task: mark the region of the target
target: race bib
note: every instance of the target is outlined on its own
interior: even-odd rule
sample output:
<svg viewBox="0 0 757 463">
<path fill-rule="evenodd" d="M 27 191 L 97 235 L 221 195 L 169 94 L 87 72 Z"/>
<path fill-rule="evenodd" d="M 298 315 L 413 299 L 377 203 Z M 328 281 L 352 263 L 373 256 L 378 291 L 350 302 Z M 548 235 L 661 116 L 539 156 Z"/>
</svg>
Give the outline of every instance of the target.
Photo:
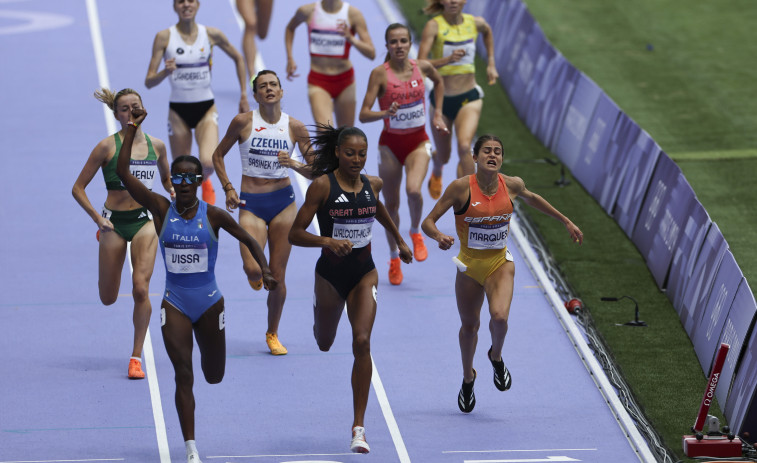
<svg viewBox="0 0 757 463">
<path fill-rule="evenodd" d="M 200 87 L 210 86 L 211 82 L 211 72 L 207 63 L 200 63 L 202 64 L 188 65 L 177 64 L 177 69 L 175 69 L 171 75 L 171 82 L 176 88 L 185 89 L 194 89 Z"/>
<path fill-rule="evenodd" d="M 468 233 L 468 247 L 472 249 L 477 249 L 481 250 L 490 249 L 505 249 L 509 228 L 509 222 L 504 223 L 490 224 L 469 224 Z"/>
<path fill-rule="evenodd" d="M 251 149 L 246 157 L 246 161 L 243 165 L 243 175 L 251 177 L 264 178 L 283 178 L 288 176 L 287 169 L 280 164 L 278 160 L 278 150 L 265 150 Z"/>
<path fill-rule="evenodd" d="M 472 39 L 460 42 L 453 42 L 445 41 L 443 45 L 443 56 L 446 57 L 452 55 L 454 51 L 462 48 L 465 50 L 465 54 L 461 59 L 456 62 L 449 64 L 449 66 L 453 66 L 470 65 L 474 63 L 475 55 L 475 41 Z"/>
<path fill-rule="evenodd" d="M 165 244 L 165 261 L 168 272 L 176 274 L 184 274 L 208 272 L 208 250 L 205 244 L 199 245 L 195 245 L 172 243 Z"/>
<path fill-rule="evenodd" d="M 390 129 L 409 129 L 424 126 L 426 122 L 425 110 L 422 99 L 418 101 L 401 106 L 395 115 L 390 117 L 389 122 Z"/>
<path fill-rule="evenodd" d="M 370 243 L 372 236 L 372 227 L 374 220 L 373 216 L 368 218 L 350 219 L 334 218 L 334 224 L 331 238 L 343 240 L 350 240 L 353 244 L 353 248 L 361 248 L 366 246 Z"/>
<path fill-rule="evenodd" d="M 152 190 L 156 172 L 157 170 L 157 160 L 130 160 L 130 172 L 147 188 Z"/>
<path fill-rule="evenodd" d="M 315 55 L 338 56 L 344 56 L 345 50 L 346 38 L 337 31 L 321 30 L 317 30 L 313 29 L 310 34 L 310 53 Z"/>
</svg>

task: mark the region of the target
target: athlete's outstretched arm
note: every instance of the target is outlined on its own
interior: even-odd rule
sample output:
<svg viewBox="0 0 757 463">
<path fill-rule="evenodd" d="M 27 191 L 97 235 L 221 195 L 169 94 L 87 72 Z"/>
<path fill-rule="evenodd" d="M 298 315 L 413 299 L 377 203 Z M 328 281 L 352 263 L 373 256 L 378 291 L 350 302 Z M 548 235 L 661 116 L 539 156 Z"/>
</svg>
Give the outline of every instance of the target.
<svg viewBox="0 0 757 463">
<path fill-rule="evenodd" d="M 244 113 L 250 110 L 249 103 L 247 97 L 247 74 L 245 61 L 242 55 L 229 41 L 225 35 L 221 30 L 208 26 L 207 31 L 212 45 L 220 47 L 235 63 L 236 71 L 240 89 L 240 98 L 238 108 L 238 113 Z"/>
<path fill-rule="evenodd" d="M 542 196 L 530 191 L 526 188 L 523 180 L 519 177 L 513 177 L 505 176 L 506 185 L 512 197 L 520 197 L 525 203 L 547 215 L 548 215 L 563 223 L 566 229 L 569 233 L 573 241 L 582 244 L 583 240 L 583 234 L 579 228 L 569 219 L 561 213 L 546 200 Z"/>
<path fill-rule="evenodd" d="M 393 101 L 391 105 L 387 110 L 372 111 L 372 108 L 376 100 L 385 89 L 387 81 L 386 72 L 382 65 L 373 69 L 370 75 L 366 92 L 359 114 L 359 122 L 364 123 L 376 121 L 393 116 L 399 108 L 399 104 Z"/>
<path fill-rule="evenodd" d="M 378 199 L 380 191 L 383 185 L 383 180 L 379 177 L 369 176 L 369 180 L 375 196 L 377 199 L 376 220 L 390 233 L 391 233 L 397 244 L 399 249 L 400 257 L 402 261 L 408 264 L 412 262 L 412 252 L 409 247 L 404 241 L 396 225 L 389 214 L 383 203 Z"/>
<path fill-rule="evenodd" d="M 438 242 L 440 250 L 449 250 L 454 243 L 454 237 L 445 234 L 440 231 L 435 223 L 451 208 L 457 210 L 461 209 L 467 201 L 468 189 L 468 177 L 466 176 L 452 182 L 446 189 L 441 197 L 421 224 L 421 228 L 428 237 Z"/>
<path fill-rule="evenodd" d="M 424 76 L 429 78 L 434 84 L 434 89 L 435 108 L 443 108 L 444 90 L 444 83 L 442 77 L 429 60 L 420 60 L 416 61 L 419 68 Z M 449 130 L 443 120 L 443 111 L 435 111 L 432 123 L 434 129 L 445 134 L 450 134 Z"/>
<path fill-rule="evenodd" d="M 476 17 L 475 22 L 477 30 L 482 34 L 485 47 L 487 51 L 487 80 L 489 85 L 493 85 L 499 77 L 498 72 L 496 68 L 493 33 L 491 28 L 484 18 L 480 17 Z"/>
<path fill-rule="evenodd" d="M 296 73 L 297 69 L 297 63 L 294 61 L 292 49 L 294 37 L 294 31 L 301 23 L 305 22 L 312 12 L 314 8 L 314 4 L 308 4 L 300 7 L 296 12 L 287 25 L 285 31 L 285 47 L 287 59 L 287 80 L 291 80 L 300 75 Z"/>
<path fill-rule="evenodd" d="M 304 177 L 312 180 L 312 170 L 310 166 L 312 162 L 312 155 L 308 154 L 310 146 L 310 138 L 306 127 L 302 122 L 290 116 L 290 120 L 289 125 L 290 135 L 295 142 L 305 163 L 300 162 L 290 156 L 289 152 L 285 151 L 279 151 L 278 158 L 280 164 L 293 170 Z"/>
<path fill-rule="evenodd" d="M 354 244 L 348 240 L 336 240 L 330 237 L 324 237 L 307 232 L 307 228 L 315 216 L 318 210 L 327 200 L 330 192 L 330 185 L 327 176 L 323 175 L 315 179 L 308 188 L 304 204 L 299 210 L 296 216 L 289 233 L 289 241 L 292 245 L 304 247 L 317 247 L 328 248 L 338 256 L 343 257 L 350 253 Z"/>
<path fill-rule="evenodd" d="M 348 41 L 364 56 L 370 60 L 375 59 L 376 52 L 369 33 L 368 31 L 366 22 L 362 14 L 358 9 L 351 5 L 349 6 L 349 16 L 350 22 L 353 26 L 357 36 L 357 38 L 345 26 L 343 33 Z"/>
<path fill-rule="evenodd" d="M 170 32 L 167 28 L 156 34 L 153 45 L 152 53 L 145 81 L 145 86 L 149 89 L 159 84 L 167 77 L 172 74 L 176 68 L 175 59 L 166 60 L 164 69 L 158 71 L 159 66 L 169 42 Z"/>
<path fill-rule="evenodd" d="M 156 230 L 160 232 L 165 215 L 170 203 L 165 197 L 151 191 L 138 179 L 131 173 L 129 168 L 133 143 L 138 127 L 143 122 L 148 113 L 143 109 L 133 109 L 131 113 L 130 120 L 126 127 L 121 149 L 118 156 L 116 172 L 132 198 L 152 213 Z"/>
<path fill-rule="evenodd" d="M 212 160 L 215 170 L 226 196 L 226 210 L 230 212 L 238 206 L 240 202 L 236 191 L 235 191 L 226 171 L 224 158 L 233 145 L 239 141 L 241 131 L 251 119 L 251 115 L 247 113 L 235 115 L 224 136 L 212 154 Z"/>
<path fill-rule="evenodd" d="M 267 290 L 272 290 L 276 289 L 278 282 L 273 276 L 267 262 L 264 252 L 258 242 L 243 228 L 224 210 L 208 204 L 207 214 L 209 219 L 213 225 L 222 228 L 248 248 L 261 269 L 264 286 Z"/>
</svg>

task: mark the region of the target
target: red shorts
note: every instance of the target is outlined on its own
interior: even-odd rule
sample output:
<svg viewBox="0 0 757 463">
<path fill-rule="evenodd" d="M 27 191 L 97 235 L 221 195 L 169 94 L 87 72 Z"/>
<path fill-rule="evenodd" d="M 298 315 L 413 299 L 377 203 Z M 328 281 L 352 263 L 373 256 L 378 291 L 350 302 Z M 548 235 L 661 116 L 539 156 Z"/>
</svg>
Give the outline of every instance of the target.
<svg viewBox="0 0 757 463">
<path fill-rule="evenodd" d="M 403 166 L 409 154 L 415 150 L 423 143 L 430 141 L 424 127 L 412 132 L 399 134 L 397 133 L 390 133 L 385 130 L 380 134 L 379 145 L 387 147 L 394 155 Z"/>
<path fill-rule="evenodd" d="M 308 84 L 319 87 L 327 91 L 334 100 L 350 85 L 355 82 L 354 73 L 354 68 L 350 68 L 349 70 L 337 75 L 332 75 L 324 74 L 311 70 L 308 75 Z"/>
</svg>

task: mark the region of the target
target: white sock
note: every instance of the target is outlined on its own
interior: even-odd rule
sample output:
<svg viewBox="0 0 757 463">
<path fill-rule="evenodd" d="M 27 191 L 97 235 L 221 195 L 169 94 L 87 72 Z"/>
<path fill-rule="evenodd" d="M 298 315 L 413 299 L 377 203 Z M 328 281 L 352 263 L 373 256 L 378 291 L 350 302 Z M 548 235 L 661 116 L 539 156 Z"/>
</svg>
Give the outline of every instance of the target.
<svg viewBox="0 0 757 463">
<path fill-rule="evenodd" d="M 416 227 L 411 227 L 410 230 L 410 234 L 418 234 L 420 232 L 418 228 Z"/>
<path fill-rule="evenodd" d="M 192 453 L 198 453 L 197 450 L 195 440 L 186 440 L 185 443 L 186 451 L 188 455 Z"/>
<path fill-rule="evenodd" d="M 136 360 L 141 362 L 141 358 L 139 357 L 130 357 L 130 359 Z"/>
<path fill-rule="evenodd" d="M 396 249 L 390 250 L 390 258 L 392 259 L 399 258 L 400 253 L 398 248 L 394 248 Z"/>
</svg>

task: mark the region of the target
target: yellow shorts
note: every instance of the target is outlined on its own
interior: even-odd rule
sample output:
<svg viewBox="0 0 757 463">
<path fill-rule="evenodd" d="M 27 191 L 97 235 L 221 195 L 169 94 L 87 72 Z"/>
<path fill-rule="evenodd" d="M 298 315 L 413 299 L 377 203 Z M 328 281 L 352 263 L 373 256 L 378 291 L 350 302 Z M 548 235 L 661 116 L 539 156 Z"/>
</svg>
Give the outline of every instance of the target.
<svg viewBox="0 0 757 463">
<path fill-rule="evenodd" d="M 512 262 L 513 258 L 508 248 L 504 248 L 503 252 L 498 252 L 489 257 L 484 258 L 468 256 L 461 251 L 457 256 L 452 258 L 459 271 L 472 278 L 483 286 L 486 279 L 490 275 L 506 262 Z"/>
</svg>

